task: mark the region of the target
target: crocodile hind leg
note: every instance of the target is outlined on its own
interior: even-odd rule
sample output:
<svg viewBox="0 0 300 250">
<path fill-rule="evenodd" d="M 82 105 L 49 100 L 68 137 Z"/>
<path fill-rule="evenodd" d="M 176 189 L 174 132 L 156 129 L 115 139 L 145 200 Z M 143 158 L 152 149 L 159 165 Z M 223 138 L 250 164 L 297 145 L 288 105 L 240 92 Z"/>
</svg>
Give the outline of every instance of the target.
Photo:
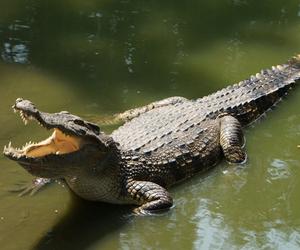
<svg viewBox="0 0 300 250">
<path fill-rule="evenodd" d="M 146 215 L 169 209 L 173 205 L 173 201 L 168 191 L 159 185 L 152 182 L 144 181 L 130 181 L 127 185 L 127 191 L 129 195 L 136 203 L 140 205 L 140 206 L 134 209 L 134 213 L 140 215 Z"/>
<path fill-rule="evenodd" d="M 244 140 L 243 134 L 240 123 L 237 119 L 232 116 L 228 115 L 220 118 L 220 144 L 226 159 L 229 163 L 241 163 L 246 161 L 247 156 L 243 148 Z"/>
</svg>

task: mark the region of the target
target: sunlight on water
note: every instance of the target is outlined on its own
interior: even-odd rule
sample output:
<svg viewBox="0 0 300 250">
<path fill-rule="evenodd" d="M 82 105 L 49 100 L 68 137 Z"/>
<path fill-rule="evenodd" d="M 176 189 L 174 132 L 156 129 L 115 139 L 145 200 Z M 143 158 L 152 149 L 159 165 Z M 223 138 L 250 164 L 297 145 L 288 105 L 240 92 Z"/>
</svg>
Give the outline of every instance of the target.
<svg viewBox="0 0 300 250">
<path fill-rule="evenodd" d="M 194 243 L 194 249 L 204 248 L 205 249 L 224 249 L 225 245 L 230 246 L 228 239 L 230 235 L 230 229 L 224 224 L 224 220 L 221 214 L 214 213 L 207 207 L 207 203 L 212 203 L 214 202 L 202 199 L 200 201 L 200 205 L 197 210 L 197 213 L 194 218 L 197 222 L 197 238 Z M 218 204 L 209 204 L 215 206 Z"/>
</svg>

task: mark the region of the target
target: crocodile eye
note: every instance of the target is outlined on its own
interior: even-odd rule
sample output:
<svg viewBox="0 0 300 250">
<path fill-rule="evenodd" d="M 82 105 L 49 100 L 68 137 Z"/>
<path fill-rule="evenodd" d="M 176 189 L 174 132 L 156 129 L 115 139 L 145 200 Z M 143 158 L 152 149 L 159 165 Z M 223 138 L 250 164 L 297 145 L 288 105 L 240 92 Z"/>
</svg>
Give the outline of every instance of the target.
<svg viewBox="0 0 300 250">
<path fill-rule="evenodd" d="M 76 119 L 75 118 L 74 123 L 81 126 L 85 126 L 85 122 L 81 120 Z"/>
<path fill-rule="evenodd" d="M 88 122 L 85 124 L 97 134 L 101 133 L 100 132 L 100 129 L 98 125 L 97 127 L 97 125 L 93 123 Z"/>
</svg>

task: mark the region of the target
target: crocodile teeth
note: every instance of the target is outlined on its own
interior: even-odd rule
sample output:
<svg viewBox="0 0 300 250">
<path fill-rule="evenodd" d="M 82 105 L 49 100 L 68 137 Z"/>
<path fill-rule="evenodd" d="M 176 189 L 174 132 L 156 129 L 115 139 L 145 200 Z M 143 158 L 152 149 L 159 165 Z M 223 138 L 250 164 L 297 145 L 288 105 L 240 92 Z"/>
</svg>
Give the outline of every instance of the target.
<svg viewBox="0 0 300 250">
<path fill-rule="evenodd" d="M 20 116 L 26 126 L 28 123 L 28 116 L 22 111 L 20 111 Z"/>
<path fill-rule="evenodd" d="M 16 109 L 14 106 L 12 107 L 15 113 L 18 112 L 21 118 L 25 125 L 27 125 L 30 120 L 36 120 L 39 125 L 44 128 L 45 127 L 41 122 L 31 115 L 25 114 L 27 113 L 22 110 L 20 110 Z"/>
<path fill-rule="evenodd" d="M 11 147 L 11 142 L 8 142 L 10 143 L 6 146 L 5 144 L 4 148 L 4 152 L 13 152 L 14 150 L 12 146 Z"/>
<path fill-rule="evenodd" d="M 27 142 L 22 148 L 22 151 L 26 149 L 27 147 L 31 145 L 31 144 Z"/>
</svg>

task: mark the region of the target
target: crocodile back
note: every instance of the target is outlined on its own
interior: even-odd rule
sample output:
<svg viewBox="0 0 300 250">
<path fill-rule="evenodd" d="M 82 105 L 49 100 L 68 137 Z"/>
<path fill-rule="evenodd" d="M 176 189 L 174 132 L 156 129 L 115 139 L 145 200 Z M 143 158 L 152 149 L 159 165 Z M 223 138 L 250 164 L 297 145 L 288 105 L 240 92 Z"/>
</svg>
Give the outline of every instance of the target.
<svg viewBox="0 0 300 250">
<path fill-rule="evenodd" d="M 190 177 L 197 172 L 204 171 L 213 166 L 220 160 L 220 152 L 221 154 L 219 139 L 220 138 L 219 119 L 211 119 L 207 118 L 200 105 L 192 100 L 172 106 L 168 106 L 157 108 L 142 114 L 138 117 L 128 122 L 112 133 L 112 137 L 119 145 L 122 156 L 122 160 L 125 167 L 123 173 L 127 173 L 133 179 L 153 181 L 163 186 L 169 186 Z"/>
</svg>

